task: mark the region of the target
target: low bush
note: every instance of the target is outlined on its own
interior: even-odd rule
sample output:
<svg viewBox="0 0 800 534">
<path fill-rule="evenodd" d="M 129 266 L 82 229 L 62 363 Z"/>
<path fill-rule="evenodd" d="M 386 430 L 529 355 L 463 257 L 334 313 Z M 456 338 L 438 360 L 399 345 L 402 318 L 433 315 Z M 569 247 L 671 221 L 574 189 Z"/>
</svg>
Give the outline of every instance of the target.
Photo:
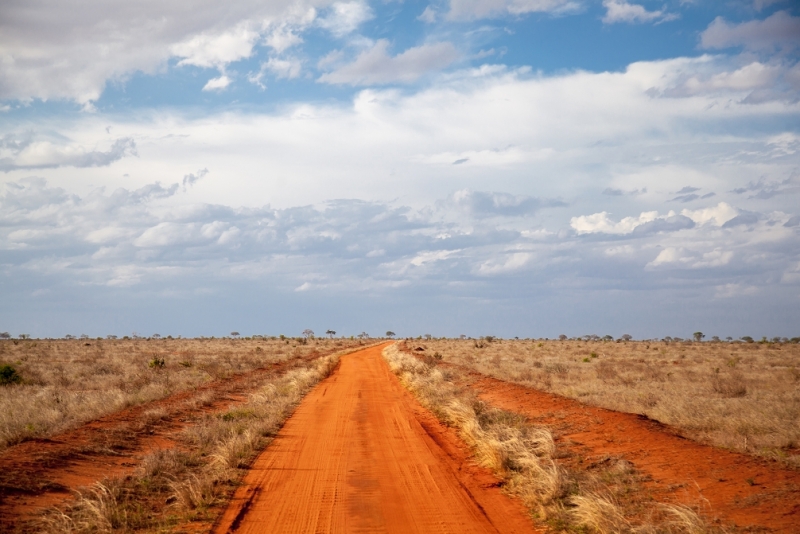
<svg viewBox="0 0 800 534">
<path fill-rule="evenodd" d="M 11 365 L 7 364 L 2 364 L 0 367 L 0 385 L 4 385 L 17 384 L 22 382 L 22 378 L 16 369 L 16 368 Z"/>
</svg>

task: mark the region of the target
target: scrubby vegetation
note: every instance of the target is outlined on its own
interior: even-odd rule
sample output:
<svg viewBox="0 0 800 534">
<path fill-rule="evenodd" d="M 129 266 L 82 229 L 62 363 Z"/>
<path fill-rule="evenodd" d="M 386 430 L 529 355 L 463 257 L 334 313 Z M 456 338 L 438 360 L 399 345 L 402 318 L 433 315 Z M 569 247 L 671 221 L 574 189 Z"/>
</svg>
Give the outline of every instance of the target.
<svg viewBox="0 0 800 534">
<path fill-rule="evenodd" d="M 303 397 L 316 383 L 331 373 L 340 359 L 338 354 L 316 359 L 304 368 L 296 369 L 270 380 L 250 395 L 246 402 L 219 413 L 201 415 L 181 434 L 178 448 L 156 451 L 144 458 L 134 473 L 127 476 L 104 480 L 79 492 L 77 498 L 64 507 L 52 509 L 34 522 L 20 527 L 21 532 L 70 532 L 75 533 L 192 530 L 208 530 L 256 454 L 268 444 Z"/>
<path fill-rule="evenodd" d="M 456 386 L 464 380 L 457 368 L 444 369 L 437 365 L 440 359 L 413 355 L 403 351 L 401 345 L 392 345 L 384 350 L 384 356 L 391 369 L 420 402 L 446 424 L 458 430 L 460 436 L 470 447 L 479 463 L 495 472 L 503 480 L 506 491 L 521 498 L 537 520 L 556 532 L 642 533 L 690 533 L 715 532 L 692 509 L 682 505 L 653 503 L 643 485 L 643 479 L 625 459 L 609 457 L 597 463 L 591 471 L 568 469 L 563 461 L 566 452 L 557 450 L 553 437 L 549 430 L 529 424 L 521 415 L 494 408 L 477 399 L 469 389 Z"/>
<path fill-rule="evenodd" d="M 0 421 L 0 449 L 29 438 L 48 436 L 121 409 L 159 399 L 180 391 L 292 358 L 314 355 L 357 345 L 359 341 L 322 339 L 311 340 L 279 339 L 151 339 L 91 340 L 87 338 L 68 340 L 0 340 L 0 386 Z"/>
<path fill-rule="evenodd" d="M 535 340 L 506 340 L 485 338 L 480 340 L 432 340 L 423 342 L 425 350 L 421 354 L 440 354 L 444 361 L 472 369 L 489 376 L 579 400 L 583 402 L 619 411 L 644 414 L 651 418 L 678 428 L 688 437 L 715 445 L 769 457 L 800 467 L 800 345 L 789 343 L 748 343 L 669 341 L 629 341 L 625 342 L 569 340 L 559 341 Z"/>
</svg>

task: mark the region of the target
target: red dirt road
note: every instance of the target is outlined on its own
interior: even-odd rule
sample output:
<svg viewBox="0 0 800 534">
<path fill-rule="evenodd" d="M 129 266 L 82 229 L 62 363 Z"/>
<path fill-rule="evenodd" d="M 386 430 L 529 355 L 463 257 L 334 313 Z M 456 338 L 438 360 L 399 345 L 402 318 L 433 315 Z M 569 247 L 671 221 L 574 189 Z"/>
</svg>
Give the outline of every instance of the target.
<svg viewBox="0 0 800 534">
<path fill-rule="evenodd" d="M 307 396 L 267 450 L 259 456 L 214 532 L 234 532 L 330 533 L 334 532 L 461 533 L 534 532 L 533 526 L 520 503 L 502 494 L 494 476 L 468 462 L 469 453 L 450 430 L 443 427 L 403 389 L 381 356 L 383 345 L 343 356 L 339 369 Z"/>
<path fill-rule="evenodd" d="M 479 393 L 479 397 L 492 405 L 527 416 L 533 422 L 553 429 L 560 447 L 571 449 L 587 459 L 586 464 L 609 455 L 621 456 L 633 464 L 638 471 L 649 476 L 649 486 L 658 500 L 664 502 L 681 502 L 692 505 L 700 504 L 706 516 L 719 519 L 726 525 L 733 524 L 748 531 L 800 533 L 800 472 L 783 468 L 776 463 L 699 443 L 676 435 L 665 425 L 634 414 L 616 412 L 476 374 L 477 380 L 472 385 Z"/>
</svg>

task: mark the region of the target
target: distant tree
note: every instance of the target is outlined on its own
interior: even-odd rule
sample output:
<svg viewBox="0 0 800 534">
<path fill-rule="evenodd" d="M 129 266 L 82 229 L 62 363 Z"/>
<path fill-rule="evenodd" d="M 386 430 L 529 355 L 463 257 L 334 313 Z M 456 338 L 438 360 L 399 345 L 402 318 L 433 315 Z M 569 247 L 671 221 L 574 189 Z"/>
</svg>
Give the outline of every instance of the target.
<svg viewBox="0 0 800 534">
<path fill-rule="evenodd" d="M 718 337 L 720 336 L 712 336 L 711 341 L 717 343 L 721 341 L 722 340 Z"/>
<path fill-rule="evenodd" d="M 326 335 L 328 335 L 331 339 L 336 335 L 336 331 L 330 329 L 326 331 Z"/>
<path fill-rule="evenodd" d="M 235 338 L 239 337 L 240 335 L 240 333 L 235 331 L 232 331 L 230 335 Z"/>
<path fill-rule="evenodd" d="M 464 334 L 462 334 L 458 337 L 462 340 L 466 339 L 467 336 Z"/>
<path fill-rule="evenodd" d="M 740 338 L 743 342 L 744 341 L 747 343 L 753 343 L 754 341 L 754 339 L 750 336 L 743 336 Z"/>
<path fill-rule="evenodd" d="M 630 341 L 632 338 L 633 337 L 629 334 L 623 334 L 621 337 L 622 340 L 628 342 L 626 341 Z"/>
<path fill-rule="evenodd" d="M 693 332 L 693 337 L 696 342 L 700 342 L 705 336 L 702 332 L 698 331 L 694 333 Z"/>
<path fill-rule="evenodd" d="M 369 334 L 365 332 L 363 332 L 357 336 L 358 338 L 363 339 L 369 339 Z"/>
<path fill-rule="evenodd" d="M 89 336 L 86 334 L 82 334 L 78 337 L 80 337 L 80 339 L 84 340 L 89 339 Z"/>
<path fill-rule="evenodd" d="M 724 339 L 729 342 L 733 340 L 734 339 L 730 336 L 728 336 Z"/>
<path fill-rule="evenodd" d="M 395 333 L 391 331 L 387 331 L 386 333 L 386 337 L 391 338 L 392 338 L 396 335 Z"/>
<path fill-rule="evenodd" d="M 69 340 L 73 340 L 76 339 L 76 336 L 70 334 L 66 334 L 68 335 L 65 335 L 65 339 Z"/>
<path fill-rule="evenodd" d="M 25 340 L 30 338 L 30 335 L 28 334 L 19 334 L 18 338 Z"/>
<path fill-rule="evenodd" d="M 561 341 L 567 340 L 568 338 L 569 337 L 564 334 L 562 334 L 558 336 L 558 339 Z"/>
<path fill-rule="evenodd" d="M 106 335 L 107 339 L 112 340 L 116 340 L 117 338 L 117 336 L 115 335 Z"/>
<path fill-rule="evenodd" d="M 0 339 L 9 339 L 11 338 L 11 334 L 8 332 L 0 332 Z"/>
<path fill-rule="evenodd" d="M 314 335 L 314 334 L 313 330 L 309 329 L 305 329 L 302 333 L 305 338 L 308 339 L 313 339 Z"/>
<path fill-rule="evenodd" d="M 161 337 L 161 335 L 157 333 L 156 333 L 151 336 L 154 339 L 160 339 Z"/>
<path fill-rule="evenodd" d="M 424 334 L 425 339 L 427 340 L 431 340 L 432 336 L 431 334 Z"/>
</svg>

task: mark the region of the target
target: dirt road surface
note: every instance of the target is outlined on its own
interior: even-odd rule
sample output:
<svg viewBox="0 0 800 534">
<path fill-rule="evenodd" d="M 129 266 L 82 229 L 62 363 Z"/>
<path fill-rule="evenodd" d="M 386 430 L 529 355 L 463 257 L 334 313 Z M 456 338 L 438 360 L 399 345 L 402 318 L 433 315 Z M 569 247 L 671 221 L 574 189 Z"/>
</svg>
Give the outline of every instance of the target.
<svg viewBox="0 0 800 534">
<path fill-rule="evenodd" d="M 732 524 L 749 532 L 778 532 L 792 534 L 800 533 L 800 472 L 783 468 L 777 463 L 695 442 L 676 435 L 667 426 L 635 414 L 617 412 L 583 404 L 570 399 L 475 374 L 476 379 L 473 385 L 481 398 L 494 406 L 525 415 L 534 423 L 550 428 L 557 437 L 557 446 L 571 450 L 584 459 L 582 466 L 612 456 L 619 456 L 632 463 L 636 469 L 650 478 L 649 487 L 658 501 L 682 503 L 699 506 L 708 518 L 720 518 L 726 526 Z"/>
<path fill-rule="evenodd" d="M 444 428 L 403 389 L 381 356 L 382 345 L 341 357 L 340 368 L 307 396 L 267 450 L 259 456 L 214 532 L 332 533 L 337 532 L 457 533 L 534 532 L 533 526 L 520 503 L 500 493 L 497 480 L 487 471 L 470 464 L 469 453 L 449 429 Z"/>
</svg>

